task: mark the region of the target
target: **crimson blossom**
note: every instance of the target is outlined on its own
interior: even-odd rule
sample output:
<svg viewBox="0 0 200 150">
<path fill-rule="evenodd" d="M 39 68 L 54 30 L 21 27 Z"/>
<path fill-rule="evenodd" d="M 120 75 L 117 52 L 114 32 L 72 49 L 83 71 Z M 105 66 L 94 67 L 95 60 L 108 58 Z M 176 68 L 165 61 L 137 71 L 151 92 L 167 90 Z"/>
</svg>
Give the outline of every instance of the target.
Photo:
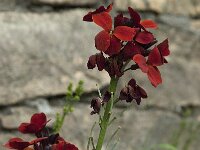
<svg viewBox="0 0 200 150">
<path fill-rule="evenodd" d="M 33 140 L 29 142 L 30 141 L 26 141 L 18 137 L 12 138 L 3 146 L 9 149 L 22 150 L 78 150 L 78 149 L 75 145 L 70 143 L 66 141 L 61 137 L 60 137 L 58 133 L 54 134 L 49 134 L 48 127 L 47 129 L 46 125 L 49 121 L 44 113 L 37 113 L 37 114 L 32 115 L 30 123 L 23 123 L 19 126 L 18 130 L 24 134 L 28 134 L 26 133 L 32 134 L 34 133 L 36 137 L 37 138 Z"/>
<path fill-rule="evenodd" d="M 128 7 L 129 17 L 125 16 L 121 13 L 117 14 L 113 20 L 110 14 L 113 7 L 111 3 L 107 8 L 101 6 L 93 12 L 90 12 L 83 17 L 83 21 L 92 22 L 104 29 L 97 34 L 94 39 L 96 49 L 101 52 L 96 54 L 89 57 L 88 64 L 87 62 L 88 69 L 93 69 L 97 66 L 99 71 L 103 70 L 107 71 L 111 78 L 119 78 L 124 75 L 125 72 L 129 70 L 134 70 L 141 69 L 142 72 L 146 74 L 151 84 L 155 87 L 162 83 L 162 79 L 161 74 L 158 67 L 168 62 L 165 57 L 170 54 L 168 43 L 168 39 L 163 40 L 159 45 L 157 40 L 154 36 L 149 29 L 157 29 L 158 25 L 154 21 L 149 19 L 143 20 L 137 11 L 130 7 Z M 139 86 L 134 79 L 130 80 L 133 84 L 128 83 L 126 87 L 122 89 L 119 99 L 122 100 L 126 100 L 126 102 L 131 102 L 134 98 L 139 106 L 142 98 L 147 98 L 147 95 L 144 89 Z M 99 112 L 103 101 L 98 98 L 92 99 L 91 105 L 94 110 L 92 114 Z M 125 68 L 129 62 L 133 63 L 130 68 Z"/>
</svg>

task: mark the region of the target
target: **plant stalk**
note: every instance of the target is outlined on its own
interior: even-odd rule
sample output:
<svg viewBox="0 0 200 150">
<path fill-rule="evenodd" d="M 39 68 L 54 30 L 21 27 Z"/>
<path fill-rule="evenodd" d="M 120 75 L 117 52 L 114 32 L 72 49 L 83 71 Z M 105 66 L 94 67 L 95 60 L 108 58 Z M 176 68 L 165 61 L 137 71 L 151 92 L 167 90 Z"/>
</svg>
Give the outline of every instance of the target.
<svg viewBox="0 0 200 150">
<path fill-rule="evenodd" d="M 96 150 L 101 150 L 103 145 L 107 129 L 107 127 L 108 127 L 111 114 L 113 105 L 113 101 L 117 85 L 118 81 L 118 78 L 116 78 L 112 77 L 110 81 L 109 92 L 111 92 L 112 95 L 111 98 L 106 105 L 106 106 L 103 117 L 101 123 L 101 127 L 98 140 L 96 148 Z"/>
</svg>

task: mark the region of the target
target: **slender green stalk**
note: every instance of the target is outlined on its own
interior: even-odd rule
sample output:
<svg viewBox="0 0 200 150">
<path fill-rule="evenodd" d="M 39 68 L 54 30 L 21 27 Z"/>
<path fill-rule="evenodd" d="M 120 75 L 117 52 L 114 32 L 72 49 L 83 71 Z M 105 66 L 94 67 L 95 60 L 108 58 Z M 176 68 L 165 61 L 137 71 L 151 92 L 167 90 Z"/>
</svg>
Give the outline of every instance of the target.
<svg viewBox="0 0 200 150">
<path fill-rule="evenodd" d="M 111 100 L 110 99 L 106 105 L 105 112 L 104 110 L 104 115 L 100 124 L 101 127 L 98 140 L 96 148 L 96 150 L 101 150 L 103 145 L 104 139 L 106 134 L 107 128 L 108 127 L 111 114 L 113 105 L 114 94 L 115 94 L 116 89 L 118 81 L 118 78 L 111 78 L 109 89 L 110 92 L 112 93 Z"/>
</svg>

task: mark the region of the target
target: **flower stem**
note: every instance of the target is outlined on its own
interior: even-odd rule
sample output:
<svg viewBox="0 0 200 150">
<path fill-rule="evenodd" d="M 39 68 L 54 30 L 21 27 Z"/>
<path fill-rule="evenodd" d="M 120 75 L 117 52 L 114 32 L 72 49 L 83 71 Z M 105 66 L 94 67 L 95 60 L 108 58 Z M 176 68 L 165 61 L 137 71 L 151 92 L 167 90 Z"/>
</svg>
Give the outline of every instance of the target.
<svg viewBox="0 0 200 150">
<path fill-rule="evenodd" d="M 103 145 L 104 139 L 106 134 L 107 128 L 109 124 L 109 120 L 111 115 L 113 104 L 114 95 L 115 93 L 118 81 L 118 78 L 116 78 L 112 77 L 110 83 L 109 90 L 112 94 L 111 98 L 106 105 L 105 112 L 104 110 L 104 115 L 103 117 L 100 126 L 101 124 L 101 127 L 98 140 L 96 148 L 96 150 L 101 150 Z"/>
</svg>

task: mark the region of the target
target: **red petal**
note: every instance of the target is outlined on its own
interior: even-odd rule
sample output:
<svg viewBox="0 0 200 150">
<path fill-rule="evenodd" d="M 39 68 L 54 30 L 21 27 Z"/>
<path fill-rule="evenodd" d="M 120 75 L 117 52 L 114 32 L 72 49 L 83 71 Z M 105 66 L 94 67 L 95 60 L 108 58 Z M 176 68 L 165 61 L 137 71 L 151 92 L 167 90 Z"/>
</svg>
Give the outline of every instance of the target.
<svg viewBox="0 0 200 150">
<path fill-rule="evenodd" d="M 4 146 L 10 149 L 17 149 L 21 150 L 29 146 L 30 144 L 30 143 L 25 141 L 20 138 L 13 138 L 9 140 Z"/>
<path fill-rule="evenodd" d="M 139 86 L 138 85 L 138 89 L 142 98 L 147 98 L 148 97 L 146 91 L 142 88 Z"/>
<path fill-rule="evenodd" d="M 110 40 L 110 44 L 109 48 L 104 52 L 110 56 L 115 55 L 113 54 L 118 54 L 120 52 L 121 48 L 121 43 L 119 39 L 118 39 L 114 36 L 112 36 Z"/>
<path fill-rule="evenodd" d="M 109 33 L 104 30 L 100 32 L 96 35 L 95 40 L 95 45 L 98 50 L 105 52 L 108 48 L 110 45 L 110 37 Z"/>
<path fill-rule="evenodd" d="M 162 42 L 157 46 L 163 56 L 168 56 L 170 53 L 168 42 L 168 39 L 167 39 Z"/>
<path fill-rule="evenodd" d="M 140 31 L 137 35 L 135 40 L 140 43 L 143 44 L 148 44 L 152 42 L 153 42 L 154 38 L 153 34 L 149 32 L 145 31 L 141 32 Z"/>
<path fill-rule="evenodd" d="M 151 65 L 155 66 L 159 66 L 163 64 L 164 62 L 163 58 L 160 53 L 159 49 L 156 47 L 154 47 L 151 51 L 148 57 L 148 63 Z"/>
<path fill-rule="evenodd" d="M 132 41 L 133 38 L 136 34 L 136 30 L 133 28 L 132 28 L 125 26 L 119 26 L 114 29 L 114 33 L 113 34 L 119 39 L 123 41 Z"/>
<path fill-rule="evenodd" d="M 129 59 L 133 57 L 133 56 L 137 54 L 141 54 L 141 52 L 143 48 L 140 46 L 138 46 L 140 45 L 132 42 L 128 42 L 124 48 L 123 53 L 123 54 L 124 59 Z"/>
<path fill-rule="evenodd" d="M 113 4 L 110 4 L 105 11 L 108 12 L 110 12 L 112 10 Z"/>
<path fill-rule="evenodd" d="M 93 22 L 92 15 L 95 14 L 100 13 L 106 11 L 108 11 L 103 7 L 105 6 L 100 6 L 100 7 L 95 10 L 96 11 L 90 12 L 83 17 L 83 21 Z"/>
<path fill-rule="evenodd" d="M 157 68 L 158 67 L 149 66 L 148 73 L 147 74 L 150 81 L 154 87 L 156 87 L 163 82 L 162 81 L 162 80 L 160 72 Z"/>
<path fill-rule="evenodd" d="M 90 12 L 83 17 L 83 21 L 93 22 L 91 21 L 93 21 L 92 16 L 92 14 L 94 13 Z"/>
<path fill-rule="evenodd" d="M 118 14 L 114 19 L 114 27 L 121 26 L 125 25 L 124 24 L 124 18 L 122 13 Z"/>
<path fill-rule="evenodd" d="M 34 124 L 41 126 L 47 123 L 47 119 L 45 114 L 43 113 L 37 113 L 39 114 L 34 114 L 31 118 L 31 123 Z"/>
<path fill-rule="evenodd" d="M 136 24 L 139 24 L 141 19 L 140 15 L 134 10 L 130 7 L 128 7 L 129 13 L 132 19 L 133 19 Z"/>
<path fill-rule="evenodd" d="M 94 22 L 105 30 L 109 32 L 112 28 L 112 19 L 110 15 L 106 12 L 102 12 L 102 13 L 92 15 L 93 20 Z"/>
<path fill-rule="evenodd" d="M 147 66 L 145 57 L 140 54 L 135 54 L 137 55 L 133 56 L 133 61 L 138 64 L 138 65 L 142 71 L 142 72 L 147 73 L 148 71 L 148 66 Z"/>
<path fill-rule="evenodd" d="M 154 21 L 150 20 L 144 20 L 139 23 L 145 28 L 149 28 L 156 29 L 158 27 L 156 23 Z"/>
<path fill-rule="evenodd" d="M 37 125 L 29 123 L 21 123 L 21 124 L 18 128 L 18 129 L 20 132 L 25 134 L 30 133 L 36 133 L 40 130 Z"/>
</svg>

